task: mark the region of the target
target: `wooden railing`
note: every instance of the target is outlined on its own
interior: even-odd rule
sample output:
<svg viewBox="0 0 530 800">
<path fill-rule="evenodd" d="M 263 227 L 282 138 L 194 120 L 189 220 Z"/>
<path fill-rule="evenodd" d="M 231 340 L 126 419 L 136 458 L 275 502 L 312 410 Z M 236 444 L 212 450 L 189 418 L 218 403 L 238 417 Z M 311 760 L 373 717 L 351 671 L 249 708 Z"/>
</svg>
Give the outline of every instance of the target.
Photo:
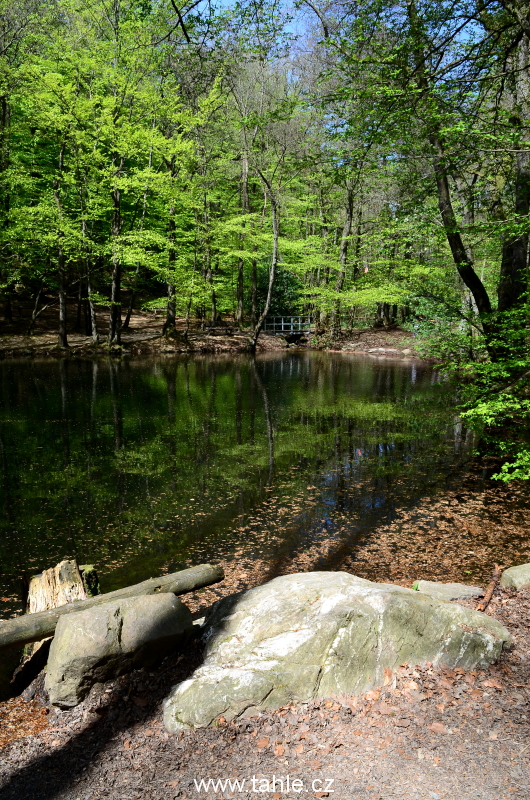
<svg viewBox="0 0 530 800">
<path fill-rule="evenodd" d="M 280 335 L 296 333 L 311 333 L 311 317 L 305 316 L 270 316 L 266 318 L 263 330 L 268 333 L 275 335 Z"/>
</svg>

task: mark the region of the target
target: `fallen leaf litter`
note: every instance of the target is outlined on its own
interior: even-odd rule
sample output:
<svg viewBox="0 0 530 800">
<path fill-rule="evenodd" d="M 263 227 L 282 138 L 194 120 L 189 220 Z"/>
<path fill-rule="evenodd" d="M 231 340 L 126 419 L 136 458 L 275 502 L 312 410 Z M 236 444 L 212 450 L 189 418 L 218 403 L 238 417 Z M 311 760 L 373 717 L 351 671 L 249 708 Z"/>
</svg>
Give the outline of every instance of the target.
<svg viewBox="0 0 530 800">
<path fill-rule="evenodd" d="M 218 727 L 168 736 L 161 722 L 160 703 L 171 684 L 186 677 L 201 659 L 196 649 L 150 674 L 144 670 L 95 688 L 81 706 L 69 712 L 50 712 L 48 727 L 11 742 L 2 749 L 0 764 L 0 799 L 8 800 L 57 798 L 63 800 L 198 798 L 194 780 L 228 778 L 271 780 L 273 775 L 302 780 L 305 787 L 317 786 L 308 796 L 324 796 L 325 781 L 332 778 L 334 800 L 404 800 L 408 798 L 458 800 L 529 800 L 530 751 L 527 746 L 530 729 L 530 590 L 521 592 L 497 589 L 488 612 L 507 625 L 514 637 L 514 649 L 488 670 L 464 671 L 425 664 L 419 667 L 405 665 L 387 676 L 387 685 L 358 697 L 339 696 L 286 707 L 238 721 L 218 720 Z M 206 797 L 257 797 L 256 792 L 208 792 L 201 793 Z M 299 795 L 279 792 L 280 797 Z"/>
</svg>

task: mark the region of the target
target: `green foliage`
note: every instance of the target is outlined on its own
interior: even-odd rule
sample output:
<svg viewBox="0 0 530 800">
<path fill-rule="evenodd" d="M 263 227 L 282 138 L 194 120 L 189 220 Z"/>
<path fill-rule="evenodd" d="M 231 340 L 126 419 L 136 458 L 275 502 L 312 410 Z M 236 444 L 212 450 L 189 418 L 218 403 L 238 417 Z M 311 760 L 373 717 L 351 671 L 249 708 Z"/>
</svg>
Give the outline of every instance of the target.
<svg viewBox="0 0 530 800">
<path fill-rule="evenodd" d="M 347 6 L 339 19 L 328 20 L 331 33 L 323 42 L 308 25 L 306 56 L 289 49 L 291 13 L 269 2 L 236 4 L 216 10 L 196 5 L 181 28 L 173 4 L 126 0 L 110 8 L 100 0 L 59 0 L 53 4 L 32 0 L 1 1 L 2 20 L 13 41 L 0 58 L 0 294 L 6 299 L 16 288 L 31 294 L 90 284 L 92 301 L 110 307 L 111 280 L 121 280 L 115 291 L 135 289 L 148 309 L 172 302 L 176 313 L 213 319 L 243 312 L 242 326 L 264 307 L 275 243 L 279 264 L 269 313 L 310 313 L 333 339 L 343 328 L 406 311 L 421 352 L 442 361 L 462 385 L 465 414 L 516 464 L 517 436 L 526 437 L 527 407 L 523 383 L 504 389 L 528 370 L 525 311 L 528 271 L 525 258 L 530 232 L 530 170 L 528 163 L 530 68 L 520 0 L 502 8 L 465 0 L 377 1 Z M 513 441 L 500 430 L 517 428 Z M 522 474 L 522 465 L 505 474 Z"/>
</svg>

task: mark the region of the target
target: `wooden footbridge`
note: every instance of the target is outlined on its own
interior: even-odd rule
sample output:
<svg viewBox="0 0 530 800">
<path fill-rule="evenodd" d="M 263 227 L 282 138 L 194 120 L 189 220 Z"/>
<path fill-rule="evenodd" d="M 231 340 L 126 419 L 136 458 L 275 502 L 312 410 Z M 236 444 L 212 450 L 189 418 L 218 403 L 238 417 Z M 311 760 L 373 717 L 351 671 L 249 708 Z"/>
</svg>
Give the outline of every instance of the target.
<svg viewBox="0 0 530 800">
<path fill-rule="evenodd" d="M 268 316 L 265 321 L 263 331 L 269 334 L 281 336 L 290 335 L 299 335 L 310 334 L 313 329 L 311 317 L 307 316 Z"/>
</svg>

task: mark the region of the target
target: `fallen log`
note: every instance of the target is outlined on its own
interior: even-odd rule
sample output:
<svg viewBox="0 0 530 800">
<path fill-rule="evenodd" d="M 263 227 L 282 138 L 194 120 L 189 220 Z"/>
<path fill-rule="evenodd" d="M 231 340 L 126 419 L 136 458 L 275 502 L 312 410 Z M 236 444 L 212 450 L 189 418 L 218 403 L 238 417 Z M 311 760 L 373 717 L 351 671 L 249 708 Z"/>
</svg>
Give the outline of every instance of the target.
<svg viewBox="0 0 530 800">
<path fill-rule="evenodd" d="M 44 611 L 25 615 L 9 620 L 0 620 L 0 650 L 28 644 L 54 635 L 55 628 L 60 616 L 80 611 L 115 600 L 164 592 L 171 592 L 176 595 L 181 595 L 223 580 L 224 573 L 221 567 L 203 564 L 179 572 L 150 579 L 138 584 L 87 599 L 74 602 Z"/>
</svg>

